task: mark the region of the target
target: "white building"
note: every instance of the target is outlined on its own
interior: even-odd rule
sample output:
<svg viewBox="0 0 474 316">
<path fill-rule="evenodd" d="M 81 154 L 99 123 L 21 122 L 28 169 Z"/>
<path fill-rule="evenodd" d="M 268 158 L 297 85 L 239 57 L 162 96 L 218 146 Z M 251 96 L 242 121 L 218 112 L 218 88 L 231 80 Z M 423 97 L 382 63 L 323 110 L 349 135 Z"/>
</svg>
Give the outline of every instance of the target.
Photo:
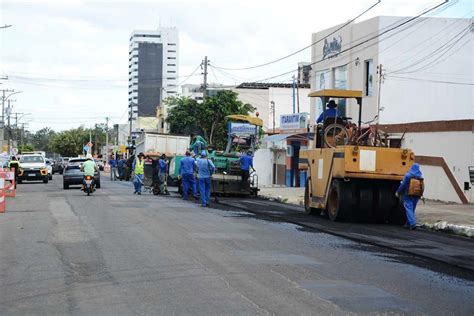
<svg viewBox="0 0 474 316">
<path fill-rule="evenodd" d="M 310 101 L 307 97 L 310 90 L 308 85 L 301 84 L 297 85 L 297 89 L 293 90 L 292 84 L 278 83 L 243 83 L 231 90 L 238 92 L 238 99 L 243 102 L 248 103 L 255 107 L 260 117 L 263 121 L 263 126 L 264 130 L 271 133 L 274 128 L 277 133 L 280 126 L 280 115 L 300 112 L 301 113 L 305 112 L 309 113 L 310 109 Z M 294 91 L 294 101 L 295 107 L 293 110 L 293 93 Z"/>
<path fill-rule="evenodd" d="M 474 166 L 474 141 L 473 34 L 472 19 L 428 18 L 418 19 L 392 31 L 388 31 L 409 18 L 381 16 L 345 27 L 338 31 L 339 25 L 312 35 L 312 42 L 319 42 L 312 47 L 311 72 L 311 90 L 320 90 L 326 88 L 362 90 L 365 96 L 363 100 L 363 122 L 379 123 L 382 129 L 395 135 L 400 143 L 401 135 L 406 132 L 400 146 L 414 149 L 425 176 L 427 198 L 466 203 L 474 201 L 474 189 L 470 189 L 469 167 Z M 340 108 L 347 117 L 358 118 L 357 109 L 353 100 L 346 105 L 339 100 Z M 315 123 L 315 119 L 323 109 L 319 99 L 311 99 L 311 122 Z M 379 77 L 381 66 L 383 76 Z"/>
<path fill-rule="evenodd" d="M 166 109 L 162 102 L 166 97 L 178 94 L 178 80 L 179 50 L 178 30 L 175 28 L 160 28 L 157 30 L 133 31 L 130 37 L 129 52 L 129 119 L 132 123 L 132 131 L 138 131 L 141 129 L 157 129 L 160 131 L 166 131 L 167 127 L 164 120 L 166 116 Z"/>
</svg>

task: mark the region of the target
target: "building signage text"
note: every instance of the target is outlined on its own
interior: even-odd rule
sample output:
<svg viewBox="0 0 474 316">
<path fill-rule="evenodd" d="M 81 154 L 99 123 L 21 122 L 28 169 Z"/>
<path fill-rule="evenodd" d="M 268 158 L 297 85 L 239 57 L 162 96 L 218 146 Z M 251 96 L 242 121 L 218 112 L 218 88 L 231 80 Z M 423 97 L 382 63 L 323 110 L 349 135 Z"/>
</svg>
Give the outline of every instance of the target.
<svg viewBox="0 0 474 316">
<path fill-rule="evenodd" d="M 231 124 L 230 122 L 230 127 L 229 129 L 231 134 L 236 135 L 248 135 L 255 134 L 256 128 L 256 126 L 252 124 L 246 123 L 238 123 L 232 122 Z"/>
<path fill-rule="evenodd" d="M 307 120 L 308 114 L 306 113 L 298 113 L 294 114 L 285 114 L 280 116 L 280 129 L 293 129 L 306 128 L 307 126 Z"/>
</svg>

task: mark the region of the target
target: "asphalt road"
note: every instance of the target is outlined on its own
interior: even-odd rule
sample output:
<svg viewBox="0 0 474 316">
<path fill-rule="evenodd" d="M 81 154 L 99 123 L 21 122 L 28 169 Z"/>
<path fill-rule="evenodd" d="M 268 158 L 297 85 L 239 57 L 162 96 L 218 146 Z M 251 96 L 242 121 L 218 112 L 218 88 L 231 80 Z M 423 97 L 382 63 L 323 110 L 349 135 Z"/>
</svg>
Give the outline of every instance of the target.
<svg viewBox="0 0 474 316">
<path fill-rule="evenodd" d="M 262 219 L 249 212 L 233 210 L 222 206 L 202 208 L 195 202 L 182 201 L 178 198 L 147 195 L 135 196 L 130 183 L 110 182 L 103 177 L 102 188 L 88 198 L 78 189 L 62 190 L 61 176 L 55 175 L 53 182 L 20 185 L 15 199 L 8 199 L 7 213 L 0 215 L 0 315 L 20 314 L 161 315 L 177 314 L 208 315 L 241 314 L 245 315 L 268 314 L 290 315 L 368 313 L 437 314 L 472 315 L 474 311 L 474 284 L 472 274 L 455 267 L 438 266 L 435 270 L 428 261 L 325 233 L 317 229 L 307 230 L 300 226 L 270 219 Z M 255 209 L 263 208 L 257 203 Z"/>
</svg>

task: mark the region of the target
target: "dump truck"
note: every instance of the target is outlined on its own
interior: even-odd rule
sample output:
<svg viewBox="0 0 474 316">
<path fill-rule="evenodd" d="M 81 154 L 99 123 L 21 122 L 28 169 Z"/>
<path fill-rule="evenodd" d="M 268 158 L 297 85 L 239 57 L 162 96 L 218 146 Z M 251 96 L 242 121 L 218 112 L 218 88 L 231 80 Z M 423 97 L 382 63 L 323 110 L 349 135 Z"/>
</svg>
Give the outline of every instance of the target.
<svg viewBox="0 0 474 316">
<path fill-rule="evenodd" d="M 186 151 L 189 146 L 190 140 L 190 136 L 180 135 L 167 134 L 151 131 L 145 131 L 136 141 L 136 153 L 142 152 L 145 154 L 166 154 L 169 158 L 178 155 L 184 155 Z"/>
<path fill-rule="evenodd" d="M 415 159 L 414 153 L 409 149 L 388 147 L 387 136 L 383 137 L 375 126 L 362 126 L 362 91 L 329 89 L 312 92 L 308 96 L 321 98 L 323 106 L 331 99 L 356 99 L 358 107 L 358 124 L 352 123 L 351 118 L 341 117 L 323 117 L 323 124 L 314 127 L 314 140 L 311 148 L 300 151 L 300 167 L 306 167 L 308 171 L 305 189 L 304 204 L 306 213 L 326 213 L 331 221 L 357 221 L 404 224 L 406 219 L 403 207 L 399 199 L 395 197 L 395 193 L 405 173 L 409 170 Z"/>
</svg>

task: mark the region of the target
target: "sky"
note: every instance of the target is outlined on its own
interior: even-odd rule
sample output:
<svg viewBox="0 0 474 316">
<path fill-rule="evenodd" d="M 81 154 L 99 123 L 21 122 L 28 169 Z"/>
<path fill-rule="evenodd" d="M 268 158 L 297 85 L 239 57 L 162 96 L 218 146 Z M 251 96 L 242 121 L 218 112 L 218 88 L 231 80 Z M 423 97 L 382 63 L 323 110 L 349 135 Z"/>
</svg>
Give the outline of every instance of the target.
<svg viewBox="0 0 474 316">
<path fill-rule="evenodd" d="M 59 131 L 83 125 L 92 126 L 96 123 L 105 123 L 105 118 L 110 117 L 110 124 L 127 123 L 128 103 L 128 49 L 130 33 L 134 30 L 151 30 L 161 27 L 176 27 L 179 31 L 179 82 L 202 83 L 202 76 L 200 70 L 190 76 L 207 54 L 211 64 L 217 67 L 236 68 L 258 65 L 287 55 L 311 43 L 311 34 L 352 19 L 378 1 L 374 0 L 289 1 L 265 0 L 239 0 L 97 1 L 66 0 L 50 1 L 0 0 L 0 26 L 13 25 L 8 28 L 0 29 L 0 78 L 7 76 L 8 80 L 0 80 L 0 89 L 12 89 L 22 92 L 10 97 L 13 112 L 21 113 L 19 123 L 27 123 L 29 131 L 36 131 L 46 126 Z M 210 68 L 208 82 L 234 85 L 244 81 L 256 81 L 295 69 L 298 62 L 310 60 L 310 48 L 298 54 L 266 67 L 242 71 L 224 71 Z M 423 0 L 383 0 L 375 7 L 356 21 L 360 21 L 380 15 L 412 16 L 443 1 Z M 430 16 L 455 17 L 467 16 L 473 10 L 471 0 L 451 0 L 449 8 Z M 271 82 L 290 82 L 291 74 L 276 78 Z"/>
</svg>

